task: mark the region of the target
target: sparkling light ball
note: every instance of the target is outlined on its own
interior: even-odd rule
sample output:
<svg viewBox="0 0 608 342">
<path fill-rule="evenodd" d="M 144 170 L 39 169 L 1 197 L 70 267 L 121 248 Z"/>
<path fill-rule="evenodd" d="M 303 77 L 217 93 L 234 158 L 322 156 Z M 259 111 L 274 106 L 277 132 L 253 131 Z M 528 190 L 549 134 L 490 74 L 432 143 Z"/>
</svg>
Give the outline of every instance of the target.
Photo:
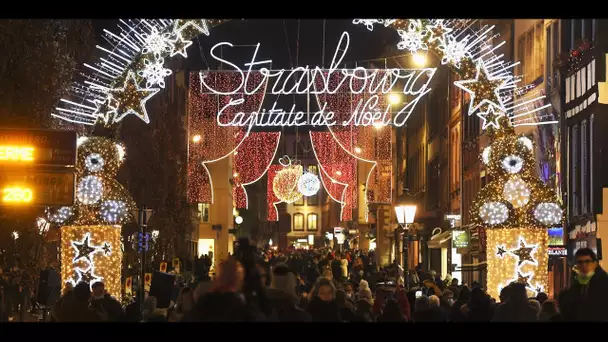
<svg viewBox="0 0 608 342">
<path fill-rule="evenodd" d="M 90 175 L 91 176 L 87 176 L 80 180 L 77 187 L 76 193 L 78 201 L 86 205 L 97 203 L 101 199 L 103 191 L 103 183 L 99 177 Z"/>
<path fill-rule="evenodd" d="M 298 184 L 298 190 L 305 196 L 312 196 L 316 194 L 320 190 L 321 184 L 319 178 L 315 174 L 307 172 L 302 175 L 299 179 Z"/>
</svg>

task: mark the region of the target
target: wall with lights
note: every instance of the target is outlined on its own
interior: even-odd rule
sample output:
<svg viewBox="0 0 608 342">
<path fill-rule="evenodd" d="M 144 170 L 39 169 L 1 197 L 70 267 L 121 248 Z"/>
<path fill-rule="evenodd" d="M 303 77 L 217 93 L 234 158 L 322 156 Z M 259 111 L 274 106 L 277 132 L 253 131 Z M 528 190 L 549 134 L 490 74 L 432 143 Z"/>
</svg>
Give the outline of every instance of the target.
<svg viewBox="0 0 608 342">
<path fill-rule="evenodd" d="M 487 231 L 487 256 L 488 270 L 493 270 L 488 273 L 487 288 L 488 294 L 494 298 L 498 298 L 502 288 L 513 282 L 524 283 L 531 298 L 539 292 L 548 290 L 548 234 L 546 229 L 492 229 Z"/>
<path fill-rule="evenodd" d="M 121 298 L 121 277 L 122 259 L 121 230 L 120 226 L 105 225 L 91 226 L 65 226 L 61 228 L 61 269 L 62 283 L 71 282 L 75 284 L 81 281 L 89 282 L 91 285 L 98 281 L 102 281 L 105 285 L 106 290 L 114 297 Z"/>
</svg>

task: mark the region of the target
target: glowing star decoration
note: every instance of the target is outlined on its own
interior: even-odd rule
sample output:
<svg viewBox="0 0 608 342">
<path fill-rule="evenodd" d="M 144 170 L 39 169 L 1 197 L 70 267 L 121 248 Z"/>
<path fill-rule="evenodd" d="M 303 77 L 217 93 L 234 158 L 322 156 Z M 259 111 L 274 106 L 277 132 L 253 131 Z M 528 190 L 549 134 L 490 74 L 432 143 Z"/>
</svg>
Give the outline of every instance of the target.
<svg viewBox="0 0 608 342">
<path fill-rule="evenodd" d="M 454 85 L 469 93 L 471 98 L 468 114 L 472 115 L 476 110 L 481 109 L 483 105 L 494 106 L 504 112 L 504 106 L 501 98 L 499 94 L 500 90 L 505 86 L 508 77 L 491 77 L 489 73 L 486 65 L 483 60 L 479 60 L 476 69 L 476 75 L 475 79 L 458 81 L 454 81 Z"/>
<path fill-rule="evenodd" d="M 175 40 L 171 41 L 172 45 L 172 49 L 169 57 L 173 57 L 179 54 L 183 56 L 181 57 L 188 58 L 186 49 L 194 43 L 190 40 L 186 40 L 182 37 L 181 33 L 177 33 L 176 36 Z"/>
<path fill-rule="evenodd" d="M 445 40 L 441 41 L 438 48 L 443 54 L 441 61 L 442 65 L 451 64 L 460 69 L 460 63 L 464 58 L 470 56 L 467 48 L 469 39 L 465 38 L 459 41 L 451 35 L 447 35 Z"/>
<path fill-rule="evenodd" d="M 60 224 L 63 223 L 73 215 L 73 209 L 70 207 L 61 207 L 53 214 L 49 217 L 50 221 L 54 223 Z"/>
<path fill-rule="evenodd" d="M 76 255 L 73 260 L 73 262 L 76 262 L 82 258 L 86 258 L 90 262 L 92 262 L 91 255 L 99 250 L 100 246 L 93 246 L 89 245 L 90 235 L 91 234 L 87 233 L 84 238 L 81 242 L 72 241 L 72 246 L 76 251 Z"/>
<path fill-rule="evenodd" d="M 483 120 L 482 126 L 482 130 L 486 130 L 489 126 L 499 130 L 500 125 L 498 120 L 505 116 L 505 113 L 500 109 L 493 106 L 489 106 L 486 111 L 481 111 L 477 113 L 477 116 Z"/>
<path fill-rule="evenodd" d="M 497 248 L 497 252 L 496 254 L 500 257 L 502 258 L 507 251 L 506 251 L 504 246 L 498 246 Z"/>
<path fill-rule="evenodd" d="M 94 270 L 93 267 L 89 267 L 87 270 L 83 270 L 80 268 L 75 268 L 75 272 L 77 273 L 76 284 L 80 283 L 81 282 L 85 282 L 92 286 L 95 282 L 102 281 L 103 277 L 98 276 L 94 274 Z"/>
<path fill-rule="evenodd" d="M 119 105 L 112 95 L 108 95 L 103 101 L 97 99 L 92 101 L 96 107 L 96 111 L 92 115 L 102 120 L 106 123 L 110 122 L 116 117 L 117 113 L 118 105 Z M 77 139 L 85 139 L 88 137 L 81 137 Z M 80 145 L 80 142 L 76 145 Z"/>
<path fill-rule="evenodd" d="M 563 213 L 562 209 L 558 204 L 554 203 L 548 203 L 544 202 L 537 205 L 534 211 L 534 215 L 535 219 L 545 225 L 554 225 L 558 224 L 562 221 Z"/>
<path fill-rule="evenodd" d="M 535 250 L 538 247 L 535 245 L 531 246 L 527 246 L 524 240 L 520 238 L 520 246 L 518 249 L 510 251 L 510 253 L 518 257 L 518 267 L 522 265 L 521 264 L 525 262 L 529 262 L 536 265 L 537 263 L 532 257 L 531 255 Z"/>
<path fill-rule="evenodd" d="M 512 174 L 518 173 L 522 170 L 524 162 L 522 158 L 516 155 L 511 155 L 504 158 L 501 163 L 503 169 L 509 173 Z"/>
<path fill-rule="evenodd" d="M 199 34 L 203 34 L 209 37 L 209 31 L 208 24 L 206 19 L 176 19 L 174 22 L 174 28 L 173 33 L 181 33 L 185 30 L 193 30 Z"/>
<path fill-rule="evenodd" d="M 100 214 L 104 221 L 111 224 L 120 223 L 126 220 L 128 216 L 128 209 L 126 205 L 123 201 L 111 200 L 105 200 L 101 205 Z"/>
<path fill-rule="evenodd" d="M 530 189 L 526 183 L 520 177 L 516 176 L 508 180 L 504 185 L 503 193 L 503 197 L 512 204 L 514 208 L 519 208 L 526 205 L 530 200 Z"/>
<path fill-rule="evenodd" d="M 427 34 L 426 30 L 422 30 L 422 25 L 420 20 L 411 19 L 407 30 L 399 30 L 397 31 L 401 39 L 401 41 L 397 44 L 397 48 L 401 50 L 408 49 L 411 53 L 415 53 L 419 50 L 428 50 L 428 46 L 424 39 Z"/>
<path fill-rule="evenodd" d="M 134 114 L 146 123 L 149 123 L 149 119 L 145 105 L 147 101 L 159 91 L 159 89 L 140 88 L 137 82 L 135 75 L 133 71 L 129 71 L 126 77 L 122 88 L 111 89 L 109 92 L 114 95 L 118 102 L 117 115 L 114 120 L 115 123 L 121 121 L 126 116 L 130 114 Z"/>
<path fill-rule="evenodd" d="M 485 147 L 482 153 L 482 160 L 485 165 L 488 165 L 490 162 L 490 160 L 491 146 L 486 146 L 488 147 Z"/>
<path fill-rule="evenodd" d="M 533 144 L 531 140 L 529 138 L 525 137 L 521 136 L 523 137 L 518 138 L 518 142 L 519 142 L 525 146 L 529 151 L 532 151 L 533 149 Z"/>
<path fill-rule="evenodd" d="M 102 248 L 104 255 L 106 255 L 106 256 L 111 254 L 111 246 L 108 242 L 104 242 L 104 244 Z"/>
<path fill-rule="evenodd" d="M 85 166 L 88 171 L 95 173 L 100 171 L 103 170 L 103 169 L 105 162 L 101 155 L 97 153 L 93 153 L 88 155 L 85 159 Z"/>
<path fill-rule="evenodd" d="M 164 68 L 164 61 L 162 58 L 154 61 L 151 61 L 147 59 L 144 60 L 144 67 L 138 74 L 142 77 L 146 79 L 146 87 L 151 89 L 154 85 L 158 85 L 161 88 L 165 89 L 165 83 L 164 78 L 172 74 L 172 70 Z"/>
<path fill-rule="evenodd" d="M 88 205 L 96 203 L 101 199 L 103 191 L 103 183 L 99 177 L 90 175 L 85 177 L 80 180 L 77 186 L 76 192 L 76 196 L 79 202 L 83 204 Z"/>
<path fill-rule="evenodd" d="M 509 215 L 509 211 L 506 205 L 502 203 L 498 202 L 491 202 L 487 203 L 484 203 L 479 210 L 480 217 L 486 224 L 490 225 L 494 225 L 502 223 L 507 220 Z"/>
<path fill-rule="evenodd" d="M 314 174 L 309 172 L 305 172 L 298 181 L 298 188 L 299 192 L 306 196 L 312 196 L 316 194 L 319 190 L 321 186 L 321 183 L 318 177 Z"/>
<path fill-rule="evenodd" d="M 446 34 L 450 33 L 453 29 L 445 26 L 443 18 L 435 20 L 433 25 L 426 25 L 427 32 L 430 34 L 428 39 L 429 43 L 433 43 L 437 41 L 444 42 L 444 38 Z M 446 63 L 441 63 L 444 64 Z"/>
<path fill-rule="evenodd" d="M 160 33 L 156 27 L 152 27 L 150 33 L 142 33 L 141 35 L 144 40 L 144 46 L 142 50 L 142 54 L 154 54 L 155 58 L 159 58 L 163 54 L 169 53 L 172 49 L 170 37 L 170 33 Z"/>
</svg>

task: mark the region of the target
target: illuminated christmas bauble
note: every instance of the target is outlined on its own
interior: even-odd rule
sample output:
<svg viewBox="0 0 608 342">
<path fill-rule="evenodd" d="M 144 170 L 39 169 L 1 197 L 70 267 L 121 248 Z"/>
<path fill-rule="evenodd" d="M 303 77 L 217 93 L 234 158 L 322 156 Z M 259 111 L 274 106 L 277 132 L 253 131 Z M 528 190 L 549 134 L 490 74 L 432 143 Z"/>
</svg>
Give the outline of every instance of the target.
<svg viewBox="0 0 608 342">
<path fill-rule="evenodd" d="M 544 202 L 546 203 L 541 203 L 535 208 L 534 213 L 534 217 L 540 222 L 546 225 L 552 225 L 559 224 L 561 221 L 563 213 L 559 205 L 555 203 L 548 203 Z"/>
<path fill-rule="evenodd" d="M 299 179 L 298 184 L 298 188 L 299 192 L 306 196 L 312 196 L 316 194 L 320 189 L 321 183 L 319 179 L 315 174 L 309 172 L 305 172 Z"/>
<path fill-rule="evenodd" d="M 512 204 L 514 208 L 519 208 L 525 206 L 529 202 L 530 198 L 530 189 L 526 183 L 519 177 L 515 176 L 509 180 L 505 183 L 503 191 L 503 195 L 504 199 L 508 201 Z"/>
<path fill-rule="evenodd" d="M 489 202 L 482 205 L 479 211 L 479 215 L 483 222 L 487 224 L 492 225 L 500 224 L 504 222 L 508 219 L 509 212 L 507 207 L 505 204 L 498 202 Z"/>
<path fill-rule="evenodd" d="M 66 206 L 59 208 L 55 213 L 49 216 L 49 220 L 54 223 L 61 224 L 63 223 L 70 218 L 73 214 L 73 209 L 70 207 L 64 207 Z"/>
<path fill-rule="evenodd" d="M 114 224 L 122 222 L 128 217 L 128 209 L 124 201 L 111 200 L 107 200 L 102 202 L 101 207 L 100 214 L 103 220 L 108 223 Z"/>
<path fill-rule="evenodd" d="M 79 181 L 76 192 L 76 196 L 79 202 L 86 205 L 97 203 L 101 199 L 103 191 L 103 185 L 101 180 L 99 177 L 90 175 L 85 177 Z"/>
<path fill-rule="evenodd" d="M 298 181 L 302 174 L 302 165 L 291 165 L 277 172 L 273 181 L 273 190 L 278 199 L 286 203 L 292 203 L 300 199 L 303 195 L 298 190 Z"/>
</svg>

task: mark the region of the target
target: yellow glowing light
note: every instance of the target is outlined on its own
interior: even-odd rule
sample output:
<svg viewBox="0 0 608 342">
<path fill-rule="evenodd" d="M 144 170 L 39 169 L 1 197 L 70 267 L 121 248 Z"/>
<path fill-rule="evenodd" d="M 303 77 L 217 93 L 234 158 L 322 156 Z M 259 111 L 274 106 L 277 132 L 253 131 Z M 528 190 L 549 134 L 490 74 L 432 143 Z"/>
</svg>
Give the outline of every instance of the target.
<svg viewBox="0 0 608 342">
<path fill-rule="evenodd" d="M 201 135 L 197 135 L 193 136 L 192 140 L 194 141 L 192 142 L 198 143 L 201 139 Z"/>
<path fill-rule="evenodd" d="M 426 65 L 427 61 L 426 55 L 425 55 L 421 53 L 416 53 L 412 55 L 412 58 L 415 65 L 419 67 L 423 67 Z"/>
<path fill-rule="evenodd" d="M 240 175 L 236 172 L 234 172 L 233 175 L 234 178 L 236 178 Z"/>
<path fill-rule="evenodd" d="M 77 268 L 83 271 L 91 270 L 93 276 L 99 277 L 104 284 L 107 291 L 113 296 L 117 298 L 121 298 L 121 274 L 122 260 L 121 237 L 121 230 L 120 226 L 101 225 L 93 225 L 89 226 L 65 226 L 61 228 L 61 270 L 62 284 L 71 281 L 75 282 L 78 278 Z M 79 243 L 83 241 L 88 232 L 89 238 L 88 244 L 97 250 L 89 254 L 91 261 L 90 263 L 85 256 L 73 262 L 74 258 L 78 255 L 76 249 L 72 244 L 74 242 Z M 108 245 L 110 250 L 103 250 L 104 243 Z"/>
<path fill-rule="evenodd" d="M 339 171 L 335 171 L 335 174 L 339 176 L 343 175 L 342 174 L 342 172 L 338 170 Z"/>
<path fill-rule="evenodd" d="M 400 95 L 396 93 L 390 93 L 388 96 L 388 100 L 389 104 L 393 105 L 397 105 L 402 103 L 402 99 Z"/>
<path fill-rule="evenodd" d="M 34 147 L 10 146 L 0 146 L 0 161 L 33 161 L 34 159 L 33 155 L 34 151 Z"/>
<path fill-rule="evenodd" d="M 360 154 L 362 151 L 363 150 L 359 147 L 355 147 L 355 150 L 354 148 L 355 153 Z"/>
<path fill-rule="evenodd" d="M 487 286 L 488 294 L 494 298 L 499 298 L 500 290 L 511 282 L 518 281 L 518 272 L 523 276 L 530 276 L 529 281 L 528 293 L 529 297 L 535 296 L 537 287 L 546 292 L 548 284 L 548 234 L 547 229 L 537 229 L 514 228 L 510 229 L 489 229 L 486 231 L 487 237 L 487 255 L 488 275 Z M 534 246 L 531 256 L 535 263 L 527 262 L 523 262 L 519 265 L 519 256 L 510 253 L 520 248 L 520 241 L 524 241 L 526 246 Z M 499 247 L 504 250 L 501 257 L 498 253 Z"/>
<path fill-rule="evenodd" d="M 27 203 L 32 201 L 33 197 L 33 193 L 30 188 L 14 187 L 8 187 L 3 189 L 3 196 L 2 198 L 3 202 L 12 203 Z"/>
<path fill-rule="evenodd" d="M 382 129 L 384 125 L 383 124 L 381 121 L 375 121 L 377 122 L 373 122 L 375 123 L 373 124 L 376 129 L 378 130 Z"/>
</svg>

